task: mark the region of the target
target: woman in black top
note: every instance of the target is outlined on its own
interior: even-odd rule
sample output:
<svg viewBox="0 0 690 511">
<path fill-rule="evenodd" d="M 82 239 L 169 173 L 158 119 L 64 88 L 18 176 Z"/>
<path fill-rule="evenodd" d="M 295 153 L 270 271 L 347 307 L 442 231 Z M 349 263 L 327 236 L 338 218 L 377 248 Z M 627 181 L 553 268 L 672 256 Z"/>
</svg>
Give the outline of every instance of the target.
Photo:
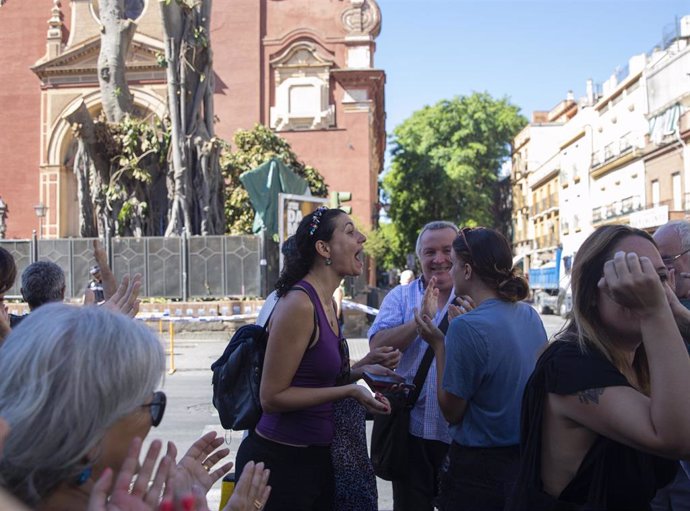
<svg viewBox="0 0 690 511">
<path fill-rule="evenodd" d="M 599 227 L 584 243 L 577 254 L 572 274 L 573 314 L 567 326 L 540 358 L 523 396 L 521 439 L 521 468 L 512 508 L 524 510 L 562 510 L 647 509 L 657 489 L 671 481 L 679 465 L 671 459 L 690 458 L 690 361 L 674 319 L 669 300 L 677 301 L 666 281 L 675 277 L 665 266 L 651 237 L 644 232 L 624 225 Z"/>
</svg>

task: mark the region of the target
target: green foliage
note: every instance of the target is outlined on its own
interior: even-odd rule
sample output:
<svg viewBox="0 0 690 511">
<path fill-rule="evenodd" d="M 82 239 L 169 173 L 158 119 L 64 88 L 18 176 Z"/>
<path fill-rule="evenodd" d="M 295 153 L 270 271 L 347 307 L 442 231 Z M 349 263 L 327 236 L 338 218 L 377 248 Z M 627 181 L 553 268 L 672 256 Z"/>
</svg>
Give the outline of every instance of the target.
<svg viewBox="0 0 690 511">
<path fill-rule="evenodd" d="M 113 175 L 115 177 L 114 181 L 127 177 L 143 183 L 149 184 L 152 179 L 144 163 L 148 158 L 158 158 L 161 164 L 165 162 L 170 135 L 169 130 L 158 122 L 153 125 L 148 121 L 130 116 L 126 116 L 122 122 L 110 126 L 114 140 L 116 144 L 115 150 L 117 155 L 117 168 Z"/>
<path fill-rule="evenodd" d="M 147 217 L 149 210 L 147 201 L 132 196 L 139 190 L 145 190 L 152 182 L 152 169 L 159 170 L 165 168 L 170 138 L 170 128 L 157 120 L 155 122 L 127 115 L 120 123 L 106 123 L 100 120 L 97 125 L 102 145 L 111 163 L 110 182 L 103 192 L 111 210 L 116 213 L 120 232 L 126 226 L 130 226 L 135 222 L 139 222 Z"/>
<path fill-rule="evenodd" d="M 405 257 L 405 252 L 402 245 L 403 239 L 397 231 L 394 223 L 382 223 L 376 230 L 365 232 L 367 239 L 364 246 L 365 253 L 376 259 L 377 266 L 384 269 L 405 267 L 406 262 Z"/>
<path fill-rule="evenodd" d="M 299 161 L 288 142 L 263 125 L 258 124 L 251 130 L 238 130 L 234 136 L 235 152 L 227 145 L 221 156 L 221 167 L 226 184 L 225 203 L 225 210 L 228 233 L 233 234 L 251 233 L 254 216 L 254 212 L 251 206 L 248 195 L 238 178 L 243 172 L 251 170 L 259 166 L 274 157 L 278 157 L 298 175 L 304 178 L 308 181 L 312 196 L 325 197 L 328 193 L 327 185 L 319 172 L 315 169 Z"/>
<path fill-rule="evenodd" d="M 487 93 L 475 93 L 469 96 L 459 96 L 424 108 L 414 113 L 394 130 L 391 168 L 383 180 L 383 188 L 390 201 L 389 215 L 394 225 L 393 229 L 387 233 L 390 250 L 398 253 L 383 256 L 402 263 L 406 254 L 414 251 L 414 245 L 419 229 L 430 220 L 450 220 L 461 226 L 497 226 L 495 198 L 498 174 L 504 161 L 510 156 L 512 139 L 527 122 L 519 113 L 519 108 L 511 104 L 506 97 L 497 101 Z"/>
</svg>

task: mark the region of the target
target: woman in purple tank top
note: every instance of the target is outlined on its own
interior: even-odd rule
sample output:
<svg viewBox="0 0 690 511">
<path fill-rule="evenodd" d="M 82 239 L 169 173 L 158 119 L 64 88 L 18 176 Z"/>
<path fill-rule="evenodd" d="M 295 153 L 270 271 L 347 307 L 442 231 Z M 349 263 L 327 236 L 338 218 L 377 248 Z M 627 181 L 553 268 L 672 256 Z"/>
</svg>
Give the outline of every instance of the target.
<svg viewBox="0 0 690 511">
<path fill-rule="evenodd" d="M 242 443 L 238 451 L 236 468 L 239 472 L 248 460 L 263 461 L 270 470 L 271 497 L 266 505 L 266 510 L 329 510 L 334 508 L 334 480 L 330 449 L 334 434 L 333 402 L 347 398 L 354 398 L 371 413 L 388 414 L 391 408 L 385 398 L 372 395 L 369 390 L 352 382 L 358 380 L 366 366 L 350 370 L 349 360 L 343 347 L 332 296 L 343 277 L 360 275 L 363 269 L 362 259 L 365 236 L 357 230 L 349 216 L 339 210 L 321 207 L 302 220 L 295 234 L 288 239 L 283 249 L 285 263 L 276 287 L 279 298 L 268 324 L 269 334 L 260 391 L 263 414 L 257 426 Z"/>
</svg>

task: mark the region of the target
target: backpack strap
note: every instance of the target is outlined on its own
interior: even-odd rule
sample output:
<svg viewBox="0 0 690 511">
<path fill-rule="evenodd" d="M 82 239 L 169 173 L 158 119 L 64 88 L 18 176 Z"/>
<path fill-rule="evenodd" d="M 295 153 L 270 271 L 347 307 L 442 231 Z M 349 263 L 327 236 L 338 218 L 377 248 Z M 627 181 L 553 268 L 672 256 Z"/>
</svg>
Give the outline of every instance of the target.
<svg viewBox="0 0 690 511">
<path fill-rule="evenodd" d="M 315 340 L 318 323 L 318 318 L 316 308 L 316 306 L 312 303 L 314 310 L 314 326 L 309 342 L 307 346 L 307 350 L 310 348 Z M 299 290 L 305 293 L 308 297 L 311 303 L 311 298 L 307 290 L 300 286 L 294 286 L 289 289 L 292 290 Z"/>
<path fill-rule="evenodd" d="M 316 308 L 314 305 L 314 326 L 309 342 L 307 346 L 307 350 L 311 347 L 316 337 L 316 332 L 318 324 L 318 318 Z M 268 326 L 276 306 L 278 302 L 278 299 L 272 309 L 265 323 L 264 327 L 267 333 L 268 331 Z M 309 298 L 311 302 L 308 292 L 302 287 L 298 286 L 293 286 L 288 290 L 298 290 L 304 292 Z"/>
</svg>

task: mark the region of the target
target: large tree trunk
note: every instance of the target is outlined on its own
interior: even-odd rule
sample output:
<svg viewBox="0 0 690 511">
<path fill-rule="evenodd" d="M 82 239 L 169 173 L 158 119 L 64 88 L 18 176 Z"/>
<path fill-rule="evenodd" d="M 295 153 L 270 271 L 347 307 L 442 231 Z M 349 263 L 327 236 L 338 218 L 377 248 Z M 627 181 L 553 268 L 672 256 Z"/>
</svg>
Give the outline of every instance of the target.
<svg viewBox="0 0 690 511">
<path fill-rule="evenodd" d="M 102 30 L 100 52 L 98 62 L 98 78 L 101 91 L 103 110 L 109 122 L 119 122 L 132 111 L 132 99 L 126 77 L 126 59 L 131 41 L 136 29 L 136 24 L 130 20 L 124 18 L 124 0 L 99 0 L 99 11 Z"/>
<path fill-rule="evenodd" d="M 222 194 L 223 184 L 219 162 L 220 145 L 214 134 L 213 119 L 213 81 L 212 54 L 209 41 L 210 31 L 211 0 L 201 0 L 191 6 L 183 2 L 159 0 L 164 24 L 167 67 L 169 112 L 172 130 L 169 187 L 169 221 L 166 235 L 179 235 L 183 233 L 209 235 L 224 234 L 225 224 Z"/>
<path fill-rule="evenodd" d="M 78 186 L 78 195 L 80 202 L 80 227 L 81 235 L 87 237 L 97 235 L 103 222 L 112 228 L 107 209 L 105 190 L 109 183 L 110 175 L 110 164 L 103 146 L 99 141 L 96 126 L 83 100 L 77 108 L 66 116 L 66 120 L 71 124 L 74 131 L 78 146 L 74 164 L 74 170 L 77 176 Z M 94 206 L 96 214 L 94 218 Z"/>
<path fill-rule="evenodd" d="M 171 136 L 169 162 L 161 161 L 160 154 L 145 147 L 141 141 L 151 134 L 148 128 L 132 118 L 133 102 L 126 79 L 126 57 L 137 25 L 124 17 L 124 0 L 99 0 L 99 14 L 102 25 L 101 48 L 98 63 L 98 74 L 104 118 L 93 119 L 83 103 L 65 118 L 73 127 L 78 143 L 74 166 L 78 182 L 78 195 L 80 203 L 80 231 L 83 237 L 106 233 L 113 235 L 179 235 L 185 232 L 192 234 L 223 234 L 225 229 L 223 195 L 224 182 L 220 171 L 219 156 L 221 145 L 213 133 L 213 83 L 212 58 L 209 42 L 211 0 L 159 0 L 164 20 Z M 153 146 L 165 148 L 160 132 Z"/>
</svg>

